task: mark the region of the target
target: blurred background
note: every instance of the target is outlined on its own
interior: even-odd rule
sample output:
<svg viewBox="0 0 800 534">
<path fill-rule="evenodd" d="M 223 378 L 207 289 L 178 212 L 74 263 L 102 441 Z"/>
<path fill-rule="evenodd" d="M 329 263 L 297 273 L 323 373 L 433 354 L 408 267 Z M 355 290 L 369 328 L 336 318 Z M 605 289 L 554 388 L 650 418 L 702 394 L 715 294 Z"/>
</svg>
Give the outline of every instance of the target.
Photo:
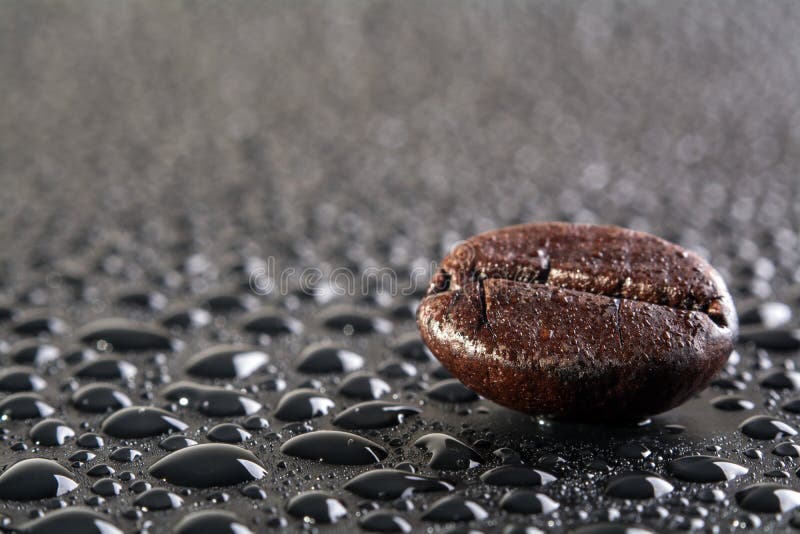
<svg viewBox="0 0 800 534">
<path fill-rule="evenodd" d="M 172 240 L 175 225 L 191 229 L 192 248 L 212 254 L 247 243 L 263 254 L 288 247 L 297 256 L 286 263 L 317 264 L 321 262 L 407 266 L 435 260 L 454 240 L 507 223 L 549 219 L 619 224 L 656 233 L 704 253 L 737 285 L 764 296 L 799 278 L 798 259 L 800 132 L 800 39 L 796 36 L 800 13 L 793 1 L 690 2 L 618 1 L 565 2 L 349 1 L 327 2 L 118 2 L 5 0 L 0 5 L 0 236 L 7 283 L 24 277 L 30 253 L 61 258 L 81 253 L 80 242 L 95 239 L 99 229 L 146 235 L 149 243 Z M 743 259 L 745 274 L 730 272 L 736 259 Z"/>
</svg>

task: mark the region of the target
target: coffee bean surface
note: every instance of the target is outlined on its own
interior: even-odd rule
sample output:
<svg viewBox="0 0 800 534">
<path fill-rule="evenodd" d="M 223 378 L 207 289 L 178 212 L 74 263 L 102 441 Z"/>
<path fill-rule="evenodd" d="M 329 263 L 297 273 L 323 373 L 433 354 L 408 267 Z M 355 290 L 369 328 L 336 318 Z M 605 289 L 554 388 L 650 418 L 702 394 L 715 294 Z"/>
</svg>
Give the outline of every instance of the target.
<svg viewBox="0 0 800 534">
<path fill-rule="evenodd" d="M 730 295 L 720 275 L 700 257 L 652 235 L 616 227 L 557 223 L 535 223 L 505 228 L 476 236 L 462 243 L 444 258 L 418 311 L 418 323 L 425 343 L 448 370 L 473 390 L 502 405 L 531 414 L 591 421 L 633 420 L 660 413 L 683 402 L 707 384 L 731 353 L 738 323 Z"/>
</svg>

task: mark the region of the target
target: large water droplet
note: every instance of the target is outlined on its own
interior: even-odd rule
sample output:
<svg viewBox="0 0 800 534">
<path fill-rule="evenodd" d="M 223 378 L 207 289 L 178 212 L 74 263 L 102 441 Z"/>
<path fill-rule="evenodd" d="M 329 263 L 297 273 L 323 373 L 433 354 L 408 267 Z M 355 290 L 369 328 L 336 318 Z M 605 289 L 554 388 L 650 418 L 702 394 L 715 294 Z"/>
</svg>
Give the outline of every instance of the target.
<svg viewBox="0 0 800 534">
<path fill-rule="evenodd" d="M 259 402 L 234 390 L 215 386 L 198 384 L 187 381 L 181 381 L 170 385 L 163 390 L 163 396 L 169 400 L 175 401 L 182 405 L 187 405 L 203 414 L 214 417 L 220 417 L 244 415 L 250 415 L 261 410 L 262 406 Z"/>
<path fill-rule="evenodd" d="M 32 458 L 19 461 L 8 468 L 0 475 L 0 499 L 20 501 L 58 497 L 72 491 L 78 487 L 78 483 L 73 478 L 73 474 L 61 465 L 51 460 L 36 458 Z"/>
<path fill-rule="evenodd" d="M 303 350 L 299 358 L 300 360 L 297 366 L 298 370 L 305 373 L 332 373 L 351 372 L 360 369 L 364 363 L 364 358 L 360 355 L 343 347 L 327 343 L 318 343 L 310 346 Z"/>
<path fill-rule="evenodd" d="M 174 346 L 168 332 L 160 328 L 120 318 L 110 318 L 108 319 L 101 319 L 90 323 L 77 331 L 76 336 L 85 343 L 90 344 L 102 341 L 109 344 L 117 351 L 173 350 Z"/>
<path fill-rule="evenodd" d="M 482 520 L 487 518 L 488 514 L 479 504 L 458 495 L 455 495 L 442 498 L 433 503 L 426 513 L 422 516 L 424 520 L 439 522 L 462 521 Z"/>
<path fill-rule="evenodd" d="M 190 514 L 179 521 L 175 526 L 173 532 L 179 534 L 252 534 L 251 530 L 239 521 L 235 515 L 229 512 L 213 510 L 204 510 Z"/>
<path fill-rule="evenodd" d="M 286 393 L 279 401 L 275 411 L 275 417 L 283 421 L 289 422 L 306 420 L 315 417 L 325 415 L 335 406 L 334 401 L 315 390 L 308 388 L 301 388 Z"/>
<path fill-rule="evenodd" d="M 113 411 L 130 406 L 132 403 L 129 397 L 119 388 L 110 384 L 96 383 L 84 386 L 76 391 L 72 397 L 72 403 L 81 411 L 93 413 L 101 413 Z"/>
<path fill-rule="evenodd" d="M 393 326 L 390 321 L 377 315 L 344 305 L 345 306 L 334 306 L 324 311 L 321 315 L 321 323 L 326 327 L 335 330 L 343 331 L 346 333 L 357 334 L 380 333 L 386 334 L 391 332 Z"/>
<path fill-rule="evenodd" d="M 232 423 L 221 423 L 211 428 L 207 434 L 208 439 L 212 441 L 230 443 L 240 443 L 248 440 L 253 436 L 239 425 Z"/>
<path fill-rule="evenodd" d="M 46 419 L 39 422 L 31 428 L 29 435 L 30 439 L 37 445 L 44 446 L 60 446 L 64 444 L 67 439 L 75 436 L 75 432 L 63 421 L 56 419 Z"/>
<path fill-rule="evenodd" d="M 615 497 L 629 499 L 646 499 L 658 497 L 669 493 L 674 489 L 671 484 L 654 473 L 643 471 L 630 471 L 613 478 L 606 486 L 606 494 Z"/>
<path fill-rule="evenodd" d="M 11 362 L 21 365 L 31 365 L 39 367 L 55 361 L 60 357 L 60 350 L 55 346 L 48 344 L 41 344 L 34 340 L 24 340 L 14 344 L 10 347 L 8 357 Z"/>
<path fill-rule="evenodd" d="M 427 449 L 432 455 L 428 465 L 434 469 L 453 470 L 457 470 L 477 467 L 483 463 L 483 459 L 479 453 L 467 445 L 453 437 L 442 433 L 432 433 L 421 437 L 415 441 L 414 446 Z"/>
<path fill-rule="evenodd" d="M 740 411 L 751 410 L 755 408 L 755 403 L 750 400 L 740 396 L 734 395 L 723 395 L 714 398 L 710 402 L 713 407 L 724 411 Z"/>
<path fill-rule="evenodd" d="M 162 510 L 175 509 L 181 507 L 183 503 L 183 499 L 176 494 L 164 488 L 152 488 L 144 492 L 134 500 L 134 504 L 146 511 L 153 510 Z"/>
<path fill-rule="evenodd" d="M 739 427 L 742 433 L 752 438 L 756 439 L 767 440 L 776 438 L 780 436 L 793 436 L 797 434 L 797 431 L 787 423 L 779 419 L 765 415 L 758 415 L 749 418 L 742 422 Z"/>
<path fill-rule="evenodd" d="M 501 486 L 538 486 L 548 484 L 556 480 L 555 476 L 549 472 L 517 464 L 501 465 L 482 474 L 480 478 L 484 483 Z"/>
<path fill-rule="evenodd" d="M 0 371 L 0 391 L 8 392 L 42 391 L 47 385 L 46 381 L 41 377 L 35 373 L 33 368 L 21 366 L 11 366 Z"/>
<path fill-rule="evenodd" d="M 18 526 L 15 530 L 21 534 L 123 534 L 122 530 L 115 526 L 108 517 L 84 508 L 77 507 L 57 510 Z"/>
<path fill-rule="evenodd" d="M 333 419 L 333 424 L 346 429 L 367 429 L 391 427 L 402 423 L 406 416 L 418 414 L 421 410 L 413 406 L 400 404 L 377 400 L 378 401 L 368 401 L 357 404 L 345 410 Z"/>
<path fill-rule="evenodd" d="M 149 469 L 150 474 L 175 485 L 193 487 L 227 486 L 262 479 L 266 474 L 266 470 L 258 459 L 249 451 L 233 445 L 218 443 L 196 445 L 178 450 L 169 454 L 152 465 Z"/>
<path fill-rule="evenodd" d="M 748 473 L 749 469 L 727 459 L 710 456 L 699 455 L 697 456 L 688 456 L 677 459 L 668 464 L 668 469 L 676 478 L 690 482 L 719 482 L 728 481 Z"/>
<path fill-rule="evenodd" d="M 23 393 L 11 394 L 0 401 L 0 414 L 4 415 L 12 419 L 32 419 L 46 417 L 54 413 L 54 408 L 45 401 L 40 395 L 33 393 Z"/>
<path fill-rule="evenodd" d="M 243 379 L 248 377 L 268 363 L 269 357 L 266 353 L 253 347 L 245 345 L 219 345 L 209 348 L 193 356 L 186 365 L 186 372 L 194 376 L 208 378 L 230 378 Z"/>
<path fill-rule="evenodd" d="M 453 485 L 447 482 L 430 477 L 416 474 L 396 469 L 376 469 L 361 474 L 351 479 L 344 485 L 344 489 L 368 499 L 390 500 L 400 498 L 407 498 L 416 493 L 423 493 L 445 491 L 450 491 L 454 489 Z"/>
<path fill-rule="evenodd" d="M 321 430 L 299 435 L 292 438 L 283 444 L 280 450 L 284 454 L 332 464 L 349 465 L 358 465 L 378 463 L 388 456 L 388 452 L 378 444 L 360 436 L 346 432 Z"/>
<path fill-rule="evenodd" d="M 309 491 L 297 495 L 290 500 L 287 506 L 287 512 L 295 517 L 300 518 L 309 523 L 328 524 L 335 523 L 344 518 L 348 515 L 347 509 L 343 503 L 329 494 L 319 491 Z"/>
<path fill-rule="evenodd" d="M 735 496 L 736 500 L 740 507 L 746 510 L 759 513 L 770 513 L 775 514 L 788 512 L 800 506 L 800 492 L 794 489 L 776 484 L 768 483 L 760 483 L 751 485 L 737 492 Z"/>
<path fill-rule="evenodd" d="M 159 408 L 152 407 L 130 406 L 113 413 L 102 422 L 101 429 L 108 435 L 119 438 L 139 438 L 158 435 L 173 431 L 183 431 L 189 426 L 169 412 Z"/>
<path fill-rule="evenodd" d="M 248 314 L 242 318 L 242 326 L 243 330 L 257 334 L 263 334 L 272 336 L 288 334 L 300 334 L 303 330 L 303 326 L 301 322 L 277 310 L 269 308 L 255 311 Z"/>
<path fill-rule="evenodd" d="M 751 342 L 763 349 L 782 352 L 787 351 L 794 351 L 800 349 L 800 329 L 789 327 L 766 328 L 758 327 L 753 328 L 741 328 L 739 334 L 739 342 Z"/>
<path fill-rule="evenodd" d="M 137 373 L 137 367 L 127 361 L 111 357 L 104 357 L 86 362 L 76 369 L 75 376 L 81 378 L 87 378 L 97 380 L 121 380 L 125 381 L 133 379 Z"/>
<path fill-rule="evenodd" d="M 30 336 L 38 336 L 45 333 L 52 334 L 60 334 L 66 331 L 67 326 L 65 322 L 59 318 L 37 312 L 30 312 L 24 314 L 17 318 L 13 327 L 14 332 L 21 335 Z"/>
<path fill-rule="evenodd" d="M 392 350 L 402 357 L 412 361 L 424 363 L 433 361 L 436 359 L 421 339 L 418 333 L 411 332 L 398 337 L 392 345 Z"/>
<path fill-rule="evenodd" d="M 500 507 L 507 512 L 526 514 L 546 514 L 558 509 L 559 504 L 546 495 L 529 490 L 523 490 L 519 489 L 508 492 L 504 495 L 499 502 Z"/>
<path fill-rule="evenodd" d="M 391 392 L 391 388 L 387 382 L 382 379 L 366 373 L 354 373 L 346 377 L 342 382 L 339 391 L 339 393 L 347 397 L 358 399 L 375 400 Z"/>
<path fill-rule="evenodd" d="M 436 383 L 429 388 L 426 393 L 431 399 L 444 402 L 460 403 L 476 401 L 479 398 L 477 394 L 465 386 L 458 379 L 447 379 Z"/>
<path fill-rule="evenodd" d="M 406 533 L 411 532 L 412 528 L 411 524 L 405 519 L 396 513 L 391 511 L 381 510 L 375 510 L 362 516 L 358 524 L 364 530 L 370 532 L 389 532 Z"/>
</svg>

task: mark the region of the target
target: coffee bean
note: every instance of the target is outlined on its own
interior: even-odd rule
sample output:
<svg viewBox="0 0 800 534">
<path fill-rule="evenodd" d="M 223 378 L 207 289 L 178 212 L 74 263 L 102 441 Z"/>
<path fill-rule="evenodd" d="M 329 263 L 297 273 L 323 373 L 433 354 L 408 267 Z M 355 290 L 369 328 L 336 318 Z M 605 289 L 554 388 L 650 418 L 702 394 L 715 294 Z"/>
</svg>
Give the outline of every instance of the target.
<svg viewBox="0 0 800 534">
<path fill-rule="evenodd" d="M 444 366 L 472 390 L 502 405 L 531 414 L 590 421 L 614 421 L 633 420 L 665 411 L 679 404 L 704 387 L 729 356 L 737 330 L 737 318 L 730 295 L 719 274 L 705 260 L 673 244 L 647 234 L 617 227 L 550 223 L 536 223 L 500 229 L 468 239 L 444 258 L 419 308 L 417 317 L 423 340 Z"/>
</svg>

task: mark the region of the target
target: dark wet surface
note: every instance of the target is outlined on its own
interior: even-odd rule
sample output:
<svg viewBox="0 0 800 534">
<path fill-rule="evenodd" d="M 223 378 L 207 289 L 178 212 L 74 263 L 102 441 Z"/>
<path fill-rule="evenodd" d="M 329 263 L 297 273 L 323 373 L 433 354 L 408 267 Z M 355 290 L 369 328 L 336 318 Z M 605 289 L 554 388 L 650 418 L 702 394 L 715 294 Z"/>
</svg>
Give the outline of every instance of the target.
<svg viewBox="0 0 800 534">
<path fill-rule="evenodd" d="M 462 4 L 458 2 L 280 3 L 98 3 L 79 0 L 71 3 L 0 3 L 0 463 L 0 528 L 32 532 L 205 532 L 213 529 L 444 532 L 456 528 L 484 531 L 623 532 L 626 525 L 662 532 L 672 530 L 781 532 L 800 526 L 800 378 L 800 131 L 798 7 L 791 2 L 704 4 L 575 2 Z M 501 408 L 458 385 L 422 345 L 412 316 L 435 263 L 461 239 L 492 228 L 538 220 L 609 223 L 651 232 L 705 256 L 723 275 L 741 312 L 742 336 L 728 364 L 699 397 L 639 425 L 609 426 L 540 420 Z M 396 286 L 367 277 L 383 268 L 397 273 Z M 308 275 L 315 294 L 301 291 L 300 274 Z M 346 295 L 338 295 L 330 280 L 344 281 Z M 352 287 L 341 276 L 345 268 L 357 275 Z"/>
</svg>

